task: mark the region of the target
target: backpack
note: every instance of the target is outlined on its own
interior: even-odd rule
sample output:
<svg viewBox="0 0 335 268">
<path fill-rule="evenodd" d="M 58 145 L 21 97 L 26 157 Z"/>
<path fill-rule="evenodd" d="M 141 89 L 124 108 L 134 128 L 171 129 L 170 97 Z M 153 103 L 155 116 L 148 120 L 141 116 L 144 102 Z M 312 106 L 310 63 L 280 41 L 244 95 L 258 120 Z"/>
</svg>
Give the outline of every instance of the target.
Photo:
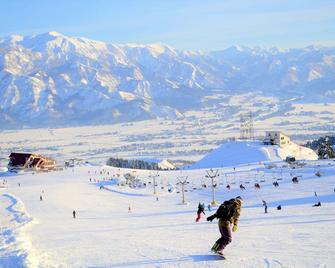
<svg viewBox="0 0 335 268">
<path fill-rule="evenodd" d="M 221 204 L 216 213 L 217 214 L 217 218 L 228 221 L 231 221 L 237 209 L 236 202 L 235 204 L 235 199 L 231 199 L 227 201 L 226 201 L 222 204 Z"/>
</svg>

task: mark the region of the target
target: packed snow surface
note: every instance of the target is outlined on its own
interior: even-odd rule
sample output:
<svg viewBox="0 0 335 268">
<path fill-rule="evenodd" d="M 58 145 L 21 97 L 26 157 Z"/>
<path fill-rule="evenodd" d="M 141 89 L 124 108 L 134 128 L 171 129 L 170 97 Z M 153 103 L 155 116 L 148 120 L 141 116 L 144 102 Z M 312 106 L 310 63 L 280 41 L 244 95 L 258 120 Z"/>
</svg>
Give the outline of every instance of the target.
<svg viewBox="0 0 335 268">
<path fill-rule="evenodd" d="M 210 203 L 211 197 L 210 182 L 205 177 L 205 170 L 161 171 L 156 178 L 157 197 L 153 195 L 153 177 L 157 172 L 124 170 L 103 166 L 84 166 L 47 173 L 35 173 L 27 172 L 16 174 L 1 172 L 0 203 L 1 228 L 0 253 L 0 267 L 335 267 L 335 191 L 335 161 L 308 161 L 298 163 L 294 168 L 280 162 L 265 165 L 259 164 L 242 165 L 235 169 L 228 167 L 220 169 L 217 179 L 217 198 L 219 202 L 241 194 L 244 200 L 238 231 L 233 234 L 233 242 L 225 249 L 226 261 L 208 251 L 219 236 L 217 222 L 207 222 L 204 218 L 198 223 L 194 222 L 198 202 Z M 123 174 L 131 172 L 148 186 L 139 188 L 130 188 L 124 185 Z M 187 205 L 181 205 L 180 187 L 176 183 L 180 177 L 188 176 L 186 197 Z M 264 215 L 261 200 L 267 200 L 269 213 Z M 299 184 L 293 184 L 291 180 L 293 175 L 299 178 Z M 261 189 L 253 189 L 254 182 L 261 183 Z M 312 207 L 318 200 L 322 203 L 322 207 Z M 279 188 L 272 185 L 273 181 L 279 181 Z M 244 184 L 246 190 L 240 190 L 239 184 Z M 214 212 L 206 210 L 206 217 Z M 282 205 L 282 210 L 276 210 L 277 205 Z M 231 185 L 231 191 L 226 188 L 227 184 Z M 76 210 L 76 218 L 71 214 Z"/>
<path fill-rule="evenodd" d="M 285 160 L 287 156 L 294 156 L 298 160 L 317 160 L 318 157 L 314 151 L 308 148 L 293 143 L 284 147 L 280 147 L 276 145 L 266 146 L 260 141 L 229 141 L 224 143 L 218 148 L 214 150 L 191 167 L 194 168 L 206 168 L 221 167 L 234 166 L 251 163 Z"/>
</svg>

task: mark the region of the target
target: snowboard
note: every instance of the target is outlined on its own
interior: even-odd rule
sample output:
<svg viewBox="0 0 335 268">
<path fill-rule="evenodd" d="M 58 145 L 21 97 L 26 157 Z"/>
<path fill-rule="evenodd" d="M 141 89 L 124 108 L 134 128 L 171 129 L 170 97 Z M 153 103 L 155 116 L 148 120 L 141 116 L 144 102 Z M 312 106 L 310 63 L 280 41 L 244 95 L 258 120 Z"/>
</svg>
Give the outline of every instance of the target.
<svg viewBox="0 0 335 268">
<path fill-rule="evenodd" d="M 217 253 L 213 253 L 217 256 L 218 256 L 223 259 L 227 259 L 226 258 L 224 255 Z"/>
<path fill-rule="evenodd" d="M 227 258 L 223 255 L 216 252 L 212 250 L 211 249 L 211 253 L 217 256 L 218 256 L 223 259 L 225 259 Z"/>
</svg>

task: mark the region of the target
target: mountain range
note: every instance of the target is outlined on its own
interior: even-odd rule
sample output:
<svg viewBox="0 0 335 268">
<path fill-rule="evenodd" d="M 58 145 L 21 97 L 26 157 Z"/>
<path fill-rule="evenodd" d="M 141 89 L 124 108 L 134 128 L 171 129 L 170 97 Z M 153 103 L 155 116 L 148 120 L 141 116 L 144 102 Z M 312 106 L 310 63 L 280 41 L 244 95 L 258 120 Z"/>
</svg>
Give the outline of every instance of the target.
<svg viewBox="0 0 335 268">
<path fill-rule="evenodd" d="M 325 47 L 315 46 L 287 49 L 233 46 L 223 50 L 207 52 L 197 51 L 182 51 L 164 44 L 114 44 L 83 38 L 71 37 L 55 32 L 49 32 L 37 35 L 29 36 L 11 35 L 0 39 L 0 129 L 28 127 L 54 127 L 105 124 L 143 120 L 160 117 L 172 119 L 182 118 L 186 112 L 204 110 L 210 107 L 217 109 L 219 103 L 231 103 L 233 97 L 250 93 L 275 99 L 277 107 L 274 115 L 287 113 L 294 103 L 335 103 L 335 47 Z M 249 101 L 256 107 L 260 99 L 252 97 Z M 227 112 L 239 113 L 239 108 Z"/>
</svg>

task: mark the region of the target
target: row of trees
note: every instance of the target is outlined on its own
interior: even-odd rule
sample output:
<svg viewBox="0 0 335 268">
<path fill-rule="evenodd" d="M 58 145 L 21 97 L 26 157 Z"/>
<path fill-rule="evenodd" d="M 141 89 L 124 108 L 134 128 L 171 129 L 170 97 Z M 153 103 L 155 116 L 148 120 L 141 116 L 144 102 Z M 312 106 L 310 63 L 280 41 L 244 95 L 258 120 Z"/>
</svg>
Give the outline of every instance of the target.
<svg viewBox="0 0 335 268">
<path fill-rule="evenodd" d="M 148 162 L 141 160 L 135 160 L 137 159 L 132 160 L 117 158 L 113 158 L 113 157 L 108 159 L 106 164 L 110 166 L 121 168 L 141 169 L 152 170 L 161 170 L 157 163 Z"/>
<path fill-rule="evenodd" d="M 335 152 L 334 148 L 335 144 L 335 136 L 324 136 L 326 137 L 322 137 L 317 140 L 311 141 L 312 142 L 307 142 L 306 146 L 312 149 L 318 153 L 319 159 L 324 159 L 335 158 Z"/>
</svg>

